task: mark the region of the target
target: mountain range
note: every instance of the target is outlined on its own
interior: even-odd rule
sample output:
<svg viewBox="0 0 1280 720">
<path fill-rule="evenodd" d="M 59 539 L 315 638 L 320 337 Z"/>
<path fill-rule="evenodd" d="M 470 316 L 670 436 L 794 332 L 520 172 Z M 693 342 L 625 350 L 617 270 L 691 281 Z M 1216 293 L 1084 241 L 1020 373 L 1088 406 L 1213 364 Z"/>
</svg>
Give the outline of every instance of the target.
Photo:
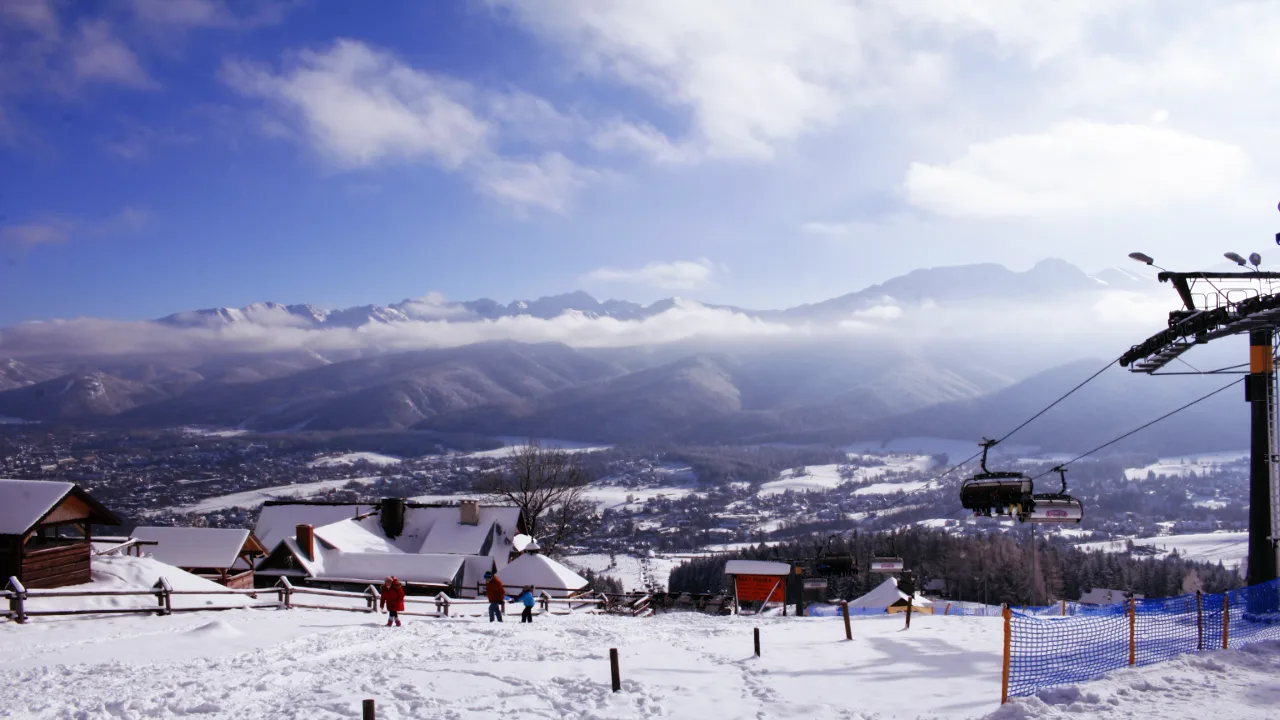
<svg viewBox="0 0 1280 720">
<path fill-rule="evenodd" d="M 200 337 L 199 344 L 98 352 L 88 343 L 78 352 L 76 324 L 33 324 L 0 330 L 0 417 L 45 423 L 122 428 L 206 425 L 269 431 L 403 429 L 572 438 L 591 441 L 832 442 L 926 435 L 964 439 L 1001 432 L 1067 382 L 1088 376 L 1074 361 L 1093 354 L 1076 338 L 1041 332 L 1036 341 L 1000 316 L 987 328 L 957 327 L 954 318 L 968 308 L 1043 306 L 1053 313 L 1096 312 L 1118 298 L 1172 295 L 1146 277 L 1114 269 L 1090 275 L 1064 262 L 1049 259 L 1022 273 L 987 264 L 919 270 L 828 301 L 779 310 L 747 310 L 674 298 L 647 305 L 615 300 L 601 302 L 582 291 L 503 305 L 489 299 L 452 303 L 433 297 L 330 311 L 310 305 L 261 304 L 183 312 L 128 325 L 122 334 L 144 338 L 159 329 L 169 338 Z M 668 324 L 690 313 L 708 313 L 750 330 L 645 342 L 614 343 L 496 339 L 417 349 L 386 341 L 387 331 L 408 327 L 428 339 L 445 328 L 487 327 L 524 316 L 574 328 Z M 1177 398 L 1170 385 L 1115 370 L 1104 390 L 1067 404 L 1027 434 L 1027 441 L 1060 450 L 1075 450 Z M 1208 403 L 1188 416 L 1212 424 L 1215 432 L 1177 439 L 1211 449 L 1240 447 L 1238 407 Z M 297 346 L 270 344 L 256 352 L 215 342 L 250 332 L 256 337 L 300 337 Z M 345 331 L 343 345 L 307 343 L 334 331 Z M 48 350 L 47 332 L 61 332 L 56 351 Z M 1133 343 L 1149 328 L 1124 328 Z M 928 315 L 939 307 L 952 315 Z"/>
</svg>

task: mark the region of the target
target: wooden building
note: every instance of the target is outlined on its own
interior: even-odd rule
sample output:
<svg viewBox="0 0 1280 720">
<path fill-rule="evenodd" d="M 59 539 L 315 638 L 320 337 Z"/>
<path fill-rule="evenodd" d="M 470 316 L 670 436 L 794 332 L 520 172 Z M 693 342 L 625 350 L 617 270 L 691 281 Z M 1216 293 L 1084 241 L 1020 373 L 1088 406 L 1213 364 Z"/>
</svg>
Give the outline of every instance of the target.
<svg viewBox="0 0 1280 720">
<path fill-rule="evenodd" d="M 0 479 L 0 585 L 14 576 L 28 588 L 53 588 L 84 583 L 91 581 L 90 565 L 92 525 L 121 525 L 119 518 L 77 485 L 64 482 Z"/>
<path fill-rule="evenodd" d="M 182 527 L 136 527 L 130 536 L 151 546 L 145 552 L 159 561 L 234 589 L 254 588 L 254 566 L 258 558 L 266 556 L 266 549 L 254 534 L 246 529 Z"/>
</svg>

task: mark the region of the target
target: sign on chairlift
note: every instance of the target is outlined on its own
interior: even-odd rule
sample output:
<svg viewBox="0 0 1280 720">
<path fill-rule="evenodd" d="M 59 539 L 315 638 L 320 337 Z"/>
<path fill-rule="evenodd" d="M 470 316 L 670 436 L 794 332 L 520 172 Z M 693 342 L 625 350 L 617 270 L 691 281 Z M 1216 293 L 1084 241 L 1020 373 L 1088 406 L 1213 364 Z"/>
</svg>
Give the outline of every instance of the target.
<svg viewBox="0 0 1280 720">
<path fill-rule="evenodd" d="M 828 584 L 828 580 L 819 578 L 820 579 L 805 579 L 803 582 L 803 588 L 806 590 L 822 590 L 827 588 Z"/>
<path fill-rule="evenodd" d="M 903 559 L 899 558 L 881 557 L 873 560 L 869 571 L 877 573 L 891 573 L 902 572 L 904 567 Z"/>
</svg>

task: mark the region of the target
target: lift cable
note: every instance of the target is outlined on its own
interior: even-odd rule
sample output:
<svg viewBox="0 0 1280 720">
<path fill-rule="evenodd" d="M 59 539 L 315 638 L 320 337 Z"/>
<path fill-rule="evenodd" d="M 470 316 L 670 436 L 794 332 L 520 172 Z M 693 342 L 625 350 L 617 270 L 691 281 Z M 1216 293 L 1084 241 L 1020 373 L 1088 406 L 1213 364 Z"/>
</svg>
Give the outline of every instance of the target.
<svg viewBox="0 0 1280 720">
<path fill-rule="evenodd" d="M 1245 378 L 1241 378 L 1196 399 L 1149 422 L 1072 459 L 1058 465 L 1051 469 L 1032 478 L 1033 481 L 1051 473 L 1057 468 L 1064 467 L 1093 454 L 1133 435 L 1172 416 L 1230 388 L 1242 382 Z"/>
</svg>

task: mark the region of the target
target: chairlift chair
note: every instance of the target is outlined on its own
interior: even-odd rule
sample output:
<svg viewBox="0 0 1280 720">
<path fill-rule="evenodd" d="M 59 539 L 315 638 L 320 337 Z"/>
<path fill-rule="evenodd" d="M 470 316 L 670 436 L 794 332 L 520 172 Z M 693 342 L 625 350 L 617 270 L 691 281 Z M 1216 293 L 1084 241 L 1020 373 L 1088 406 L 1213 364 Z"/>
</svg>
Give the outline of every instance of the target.
<svg viewBox="0 0 1280 720">
<path fill-rule="evenodd" d="M 999 441 L 984 439 L 981 464 L 983 472 L 975 475 L 965 481 L 962 486 L 960 496 L 962 508 L 974 511 L 975 516 L 991 517 L 992 515 L 1019 516 L 1033 505 L 1033 481 L 1021 472 L 1009 471 L 990 471 L 986 465 L 988 450 Z"/>
<path fill-rule="evenodd" d="M 1051 470 L 1060 474 L 1061 488 L 1058 493 L 1033 494 L 1031 506 L 1018 514 L 1018 521 L 1023 522 L 1056 523 L 1078 523 L 1082 521 L 1083 511 L 1081 502 L 1066 493 L 1065 467 L 1059 466 Z"/>
</svg>

